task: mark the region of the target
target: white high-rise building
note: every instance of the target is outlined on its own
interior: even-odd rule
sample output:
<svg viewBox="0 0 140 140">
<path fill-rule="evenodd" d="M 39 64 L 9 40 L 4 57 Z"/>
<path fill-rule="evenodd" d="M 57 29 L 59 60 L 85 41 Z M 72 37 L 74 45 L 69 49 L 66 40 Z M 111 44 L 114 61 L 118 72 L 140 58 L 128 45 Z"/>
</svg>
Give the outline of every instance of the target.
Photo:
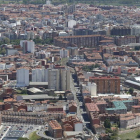
<svg viewBox="0 0 140 140">
<path fill-rule="evenodd" d="M 70 69 L 66 68 L 67 69 L 49 69 L 48 74 L 48 88 L 50 89 L 54 89 L 60 91 L 60 90 L 64 91 L 66 90 L 70 90 Z"/>
<path fill-rule="evenodd" d="M 32 82 L 48 82 L 48 69 L 42 69 L 38 68 L 36 69 L 32 69 Z"/>
<path fill-rule="evenodd" d="M 20 42 L 20 46 L 23 48 L 23 52 L 26 53 L 26 52 L 33 53 L 35 52 L 35 45 L 34 41 L 30 40 L 32 41 L 25 40 L 21 40 Z"/>
<path fill-rule="evenodd" d="M 89 92 L 90 90 L 91 96 L 92 97 L 97 96 L 97 87 L 96 83 L 94 83 L 88 82 L 88 87 L 87 85 Z"/>
<path fill-rule="evenodd" d="M 51 1 L 49 0 L 47 0 L 46 3 L 46 5 L 51 5 Z"/>
<path fill-rule="evenodd" d="M 16 77 L 17 81 L 17 86 L 20 87 L 24 87 L 29 85 L 29 69 L 23 68 L 19 69 L 17 69 L 17 73 Z"/>
<path fill-rule="evenodd" d="M 69 51 L 65 49 L 61 49 L 60 52 L 60 58 L 65 58 L 69 57 Z"/>
</svg>

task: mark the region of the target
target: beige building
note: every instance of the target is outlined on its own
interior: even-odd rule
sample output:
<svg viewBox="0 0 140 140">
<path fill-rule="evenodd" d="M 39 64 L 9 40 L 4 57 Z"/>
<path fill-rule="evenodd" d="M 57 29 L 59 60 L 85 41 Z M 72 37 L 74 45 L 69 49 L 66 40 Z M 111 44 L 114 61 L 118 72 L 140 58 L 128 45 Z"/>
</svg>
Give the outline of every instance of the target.
<svg viewBox="0 0 140 140">
<path fill-rule="evenodd" d="M 140 126 L 140 113 L 134 113 L 136 114 L 130 113 L 128 114 L 121 114 L 120 117 L 120 128 L 126 128 L 124 129 L 129 128 Z"/>
</svg>

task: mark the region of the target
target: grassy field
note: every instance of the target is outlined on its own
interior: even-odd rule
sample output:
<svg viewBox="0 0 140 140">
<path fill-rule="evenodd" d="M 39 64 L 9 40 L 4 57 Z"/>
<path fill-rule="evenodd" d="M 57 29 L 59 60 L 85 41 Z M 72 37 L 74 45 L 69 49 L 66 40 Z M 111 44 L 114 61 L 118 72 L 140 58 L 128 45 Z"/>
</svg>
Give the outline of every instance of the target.
<svg viewBox="0 0 140 140">
<path fill-rule="evenodd" d="M 32 132 L 29 137 L 29 140 L 37 140 L 41 138 L 41 137 L 36 134 L 36 130 L 35 132 Z"/>
<path fill-rule="evenodd" d="M 132 132 L 130 132 L 119 135 L 117 136 L 121 138 L 121 140 L 132 140 L 136 139 L 138 133 L 140 133 L 140 130 L 135 130 L 133 131 L 132 129 Z"/>
</svg>

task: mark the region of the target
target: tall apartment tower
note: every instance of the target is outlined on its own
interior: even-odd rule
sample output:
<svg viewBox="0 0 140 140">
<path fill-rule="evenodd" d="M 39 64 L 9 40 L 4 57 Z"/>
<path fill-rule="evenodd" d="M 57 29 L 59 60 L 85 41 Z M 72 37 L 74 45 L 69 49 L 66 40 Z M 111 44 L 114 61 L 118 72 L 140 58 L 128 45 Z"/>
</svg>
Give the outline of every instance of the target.
<svg viewBox="0 0 140 140">
<path fill-rule="evenodd" d="M 61 79 L 60 77 L 61 81 L 60 80 L 61 84 L 60 86 L 62 91 L 69 90 L 70 90 L 70 70 L 68 69 L 61 69 L 60 72 Z"/>
<path fill-rule="evenodd" d="M 30 40 L 32 41 L 25 40 L 21 40 L 20 43 L 20 45 L 23 49 L 23 53 L 28 53 L 26 52 L 33 53 L 35 52 L 35 45 L 34 41 Z"/>
<path fill-rule="evenodd" d="M 16 77 L 17 81 L 17 86 L 22 87 L 30 85 L 29 84 L 29 69 L 23 68 L 20 69 L 19 70 L 18 68 Z"/>
<path fill-rule="evenodd" d="M 60 78 L 59 69 L 49 69 L 48 72 L 48 88 L 50 89 L 54 89 L 59 91 L 60 89 L 60 82 L 59 84 Z"/>
<path fill-rule="evenodd" d="M 32 69 L 32 82 L 48 82 L 48 69 L 44 69 L 39 68 L 35 69 Z"/>
<path fill-rule="evenodd" d="M 65 49 L 61 49 L 60 52 L 60 58 L 65 58 L 69 57 L 69 51 Z"/>
<path fill-rule="evenodd" d="M 48 88 L 50 89 L 54 89 L 60 91 L 60 90 L 64 91 L 66 90 L 70 90 L 70 69 L 66 68 L 62 69 L 49 69 L 48 72 Z"/>
</svg>

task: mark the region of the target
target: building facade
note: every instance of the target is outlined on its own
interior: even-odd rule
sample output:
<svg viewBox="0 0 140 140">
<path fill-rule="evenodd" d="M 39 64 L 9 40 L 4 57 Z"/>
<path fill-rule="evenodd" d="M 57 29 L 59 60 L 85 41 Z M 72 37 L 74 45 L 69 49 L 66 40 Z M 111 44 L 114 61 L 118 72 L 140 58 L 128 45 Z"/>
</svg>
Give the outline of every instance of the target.
<svg viewBox="0 0 140 140">
<path fill-rule="evenodd" d="M 111 93 L 120 94 L 120 78 L 118 77 L 112 77 L 106 76 L 108 77 L 90 77 L 89 81 L 92 82 L 96 83 L 97 87 L 97 93 L 103 93 L 101 94 L 107 93 Z"/>
<path fill-rule="evenodd" d="M 20 68 L 22 69 L 17 69 L 17 73 L 16 77 L 17 81 L 17 86 L 22 87 L 30 85 L 29 84 L 29 69 L 25 68 Z"/>
<path fill-rule="evenodd" d="M 61 138 L 62 136 L 62 128 L 60 124 L 55 120 L 53 120 L 49 122 L 48 129 L 52 137 L 53 136 L 55 138 Z"/>
</svg>

